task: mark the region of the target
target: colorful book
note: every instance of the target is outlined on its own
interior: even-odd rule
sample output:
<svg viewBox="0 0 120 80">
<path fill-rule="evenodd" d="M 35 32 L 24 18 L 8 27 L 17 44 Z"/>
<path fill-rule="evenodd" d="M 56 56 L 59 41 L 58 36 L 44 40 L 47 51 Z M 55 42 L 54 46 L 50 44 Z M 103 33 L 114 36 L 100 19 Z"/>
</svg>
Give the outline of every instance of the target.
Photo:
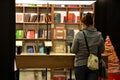
<svg viewBox="0 0 120 80">
<path fill-rule="evenodd" d="M 74 37 L 74 29 L 68 29 L 67 35 L 67 39 L 73 39 Z"/>
<path fill-rule="evenodd" d="M 44 36 L 44 30 L 43 29 L 39 29 L 38 34 L 38 38 L 43 38 Z"/>
<path fill-rule="evenodd" d="M 44 46 L 39 46 L 38 49 L 38 53 L 40 53 L 44 54 Z"/>
<path fill-rule="evenodd" d="M 65 53 L 66 52 L 66 48 L 65 44 L 67 44 L 63 41 L 55 41 L 54 44 L 54 52 L 59 53 Z"/>
<path fill-rule="evenodd" d="M 75 22 L 75 14 L 73 13 L 68 13 L 68 22 Z"/>
<path fill-rule="evenodd" d="M 34 47 L 32 46 L 27 46 L 27 53 L 34 53 Z"/>
<path fill-rule="evenodd" d="M 28 30 L 27 33 L 27 37 L 28 39 L 32 39 L 35 38 L 35 30 Z"/>
<path fill-rule="evenodd" d="M 24 35 L 23 30 L 16 30 L 16 39 L 20 39 L 23 38 Z"/>
<path fill-rule="evenodd" d="M 61 14 L 59 13 L 54 13 L 54 22 L 56 23 L 60 23 L 61 21 Z"/>
<path fill-rule="evenodd" d="M 55 38 L 58 39 L 64 39 L 64 27 L 56 27 L 55 32 Z"/>
<path fill-rule="evenodd" d="M 46 21 L 46 14 L 45 13 L 41 13 L 39 19 L 39 20 L 41 23 L 45 23 Z"/>
<path fill-rule="evenodd" d="M 30 18 L 30 22 L 37 22 L 37 17 L 39 16 L 35 13 L 31 13 L 30 16 L 31 14 Z"/>
</svg>

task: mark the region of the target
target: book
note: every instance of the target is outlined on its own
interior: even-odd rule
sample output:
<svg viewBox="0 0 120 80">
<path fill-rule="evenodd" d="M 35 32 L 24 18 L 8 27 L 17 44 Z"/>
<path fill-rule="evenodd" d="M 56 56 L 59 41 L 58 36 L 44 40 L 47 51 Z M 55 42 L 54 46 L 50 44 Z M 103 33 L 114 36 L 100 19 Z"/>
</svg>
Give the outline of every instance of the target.
<svg viewBox="0 0 120 80">
<path fill-rule="evenodd" d="M 32 46 L 27 46 L 27 53 L 34 53 L 34 47 Z"/>
<path fill-rule="evenodd" d="M 44 38 L 44 30 L 43 29 L 39 29 L 38 34 L 38 38 Z"/>
<path fill-rule="evenodd" d="M 35 30 L 29 30 L 28 29 L 26 38 L 30 39 L 33 38 L 31 39 L 35 38 Z"/>
<path fill-rule="evenodd" d="M 45 13 L 41 13 L 39 18 L 39 22 L 44 23 L 46 22 L 46 14 Z"/>
<path fill-rule="evenodd" d="M 64 39 L 64 27 L 58 27 L 58 25 L 55 29 L 55 39 Z"/>
<path fill-rule="evenodd" d="M 70 28 L 69 27 L 67 34 L 67 39 L 73 39 L 74 37 L 74 29 Z"/>
<path fill-rule="evenodd" d="M 37 22 L 37 17 L 39 16 L 35 13 L 31 13 L 30 16 L 31 14 L 30 18 L 30 22 Z"/>
<path fill-rule="evenodd" d="M 80 22 L 80 12 L 78 11 L 69 11 L 68 16 L 68 22 L 71 22 L 76 23 Z"/>
<path fill-rule="evenodd" d="M 30 17 L 31 17 L 30 13 L 25 13 L 24 16 L 24 22 L 30 22 Z"/>
<path fill-rule="evenodd" d="M 46 14 L 45 18 L 45 22 L 48 22 L 46 21 L 51 22 L 51 14 L 48 14 L 48 18 Z"/>
<path fill-rule="evenodd" d="M 38 42 L 38 53 L 44 54 L 45 53 L 45 49 L 44 42 L 40 42 L 39 44 Z"/>
<path fill-rule="evenodd" d="M 61 21 L 61 14 L 59 13 L 54 13 L 54 22 L 56 23 L 60 23 Z"/>
<path fill-rule="evenodd" d="M 23 22 L 23 13 L 16 13 L 16 22 Z"/>
<path fill-rule="evenodd" d="M 39 46 L 38 49 L 38 53 L 40 53 L 44 54 L 44 46 Z"/>
<path fill-rule="evenodd" d="M 59 53 L 65 53 L 66 52 L 66 48 L 65 44 L 67 44 L 63 41 L 54 41 L 54 52 Z"/>
<path fill-rule="evenodd" d="M 23 30 L 16 30 L 16 39 L 20 39 L 24 37 L 24 35 Z"/>
<path fill-rule="evenodd" d="M 67 16 L 66 11 L 54 11 L 54 22 L 57 23 L 61 23 L 65 22 L 65 17 L 66 19 L 67 21 L 67 17 L 64 16 Z"/>
<path fill-rule="evenodd" d="M 68 13 L 68 22 L 75 22 L 75 14 L 73 13 Z"/>
</svg>

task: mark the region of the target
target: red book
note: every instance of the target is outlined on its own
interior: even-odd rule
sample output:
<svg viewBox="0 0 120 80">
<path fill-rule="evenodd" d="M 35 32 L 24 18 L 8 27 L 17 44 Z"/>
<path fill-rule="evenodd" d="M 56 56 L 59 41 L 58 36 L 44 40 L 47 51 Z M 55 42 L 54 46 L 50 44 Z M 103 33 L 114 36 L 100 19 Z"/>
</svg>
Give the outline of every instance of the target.
<svg viewBox="0 0 120 80">
<path fill-rule="evenodd" d="M 75 22 L 75 14 L 73 13 L 69 13 L 68 16 L 68 22 Z"/>
<path fill-rule="evenodd" d="M 35 31 L 33 30 L 29 30 L 27 33 L 27 38 L 31 38 L 29 39 L 34 38 L 35 38 Z"/>
</svg>

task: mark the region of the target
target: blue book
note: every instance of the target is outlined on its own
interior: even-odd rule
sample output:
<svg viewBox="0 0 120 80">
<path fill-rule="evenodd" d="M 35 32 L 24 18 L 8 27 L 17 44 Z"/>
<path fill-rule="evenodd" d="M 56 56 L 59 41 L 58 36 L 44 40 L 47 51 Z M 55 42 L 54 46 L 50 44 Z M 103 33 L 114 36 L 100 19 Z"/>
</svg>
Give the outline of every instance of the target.
<svg viewBox="0 0 120 80">
<path fill-rule="evenodd" d="M 74 30 L 72 29 L 68 29 L 67 39 L 68 38 L 69 39 L 73 39 L 74 37 Z"/>
<path fill-rule="evenodd" d="M 34 47 L 32 46 L 27 46 L 27 53 L 34 53 Z"/>
<path fill-rule="evenodd" d="M 38 35 L 39 38 L 42 38 L 43 33 L 43 29 L 40 29 Z"/>
</svg>

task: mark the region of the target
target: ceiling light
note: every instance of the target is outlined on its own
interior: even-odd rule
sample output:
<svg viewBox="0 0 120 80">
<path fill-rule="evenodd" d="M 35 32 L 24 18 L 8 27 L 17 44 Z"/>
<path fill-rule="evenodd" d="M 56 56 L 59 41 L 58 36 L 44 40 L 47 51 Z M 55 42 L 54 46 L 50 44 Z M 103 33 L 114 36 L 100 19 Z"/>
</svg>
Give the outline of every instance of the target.
<svg viewBox="0 0 120 80">
<path fill-rule="evenodd" d="M 73 1 L 63 0 L 59 1 L 55 0 L 16 0 L 16 3 L 29 4 L 58 4 L 63 5 L 61 4 L 66 5 L 89 5 L 93 4 L 96 0 L 89 1 L 85 0 L 87 1 L 84 0 L 83 2 L 83 0 L 79 1 L 80 0 Z"/>
</svg>

